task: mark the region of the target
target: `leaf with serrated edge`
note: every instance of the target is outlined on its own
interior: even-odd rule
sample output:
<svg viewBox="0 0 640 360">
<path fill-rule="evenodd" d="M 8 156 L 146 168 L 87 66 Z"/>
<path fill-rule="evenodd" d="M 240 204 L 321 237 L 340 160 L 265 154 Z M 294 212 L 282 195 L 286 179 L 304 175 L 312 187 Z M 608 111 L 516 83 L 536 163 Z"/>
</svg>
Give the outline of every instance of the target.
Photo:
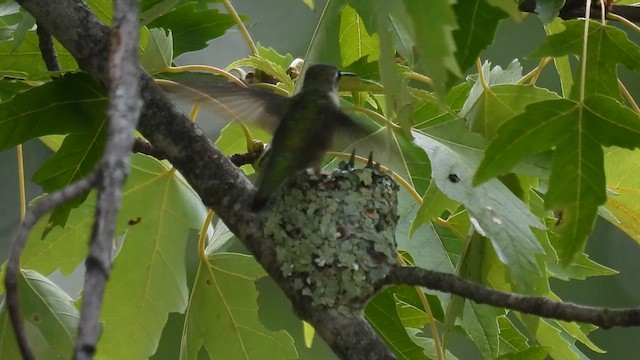
<svg viewBox="0 0 640 360">
<path fill-rule="evenodd" d="M 447 81 L 447 70 L 457 76 L 461 76 L 461 72 L 455 57 L 455 43 L 453 37 L 453 31 L 459 27 L 449 0 L 432 0 L 428 2 L 420 0 L 404 0 L 405 7 L 413 21 L 414 31 L 416 35 L 416 46 L 428 75 L 432 78 L 435 87 L 438 92 L 444 95 Z M 420 34 L 429 34 L 429 36 L 420 36 Z"/>
<path fill-rule="evenodd" d="M 339 43 L 342 62 L 341 66 L 346 67 L 361 58 L 366 56 L 368 62 L 372 62 L 378 59 L 380 52 L 377 34 L 369 35 L 366 30 L 365 26 L 357 12 L 351 7 L 347 5 L 343 9 L 341 16 Z"/>
<path fill-rule="evenodd" d="M 270 331 L 261 324 L 258 317 L 257 294 L 254 282 L 264 275 L 264 271 L 256 261 L 250 256 L 239 254 L 222 253 L 218 254 L 208 254 L 208 262 L 200 263 L 189 302 L 183 333 L 180 360 L 197 359 L 202 345 L 209 352 L 210 356 L 223 359 L 288 359 L 297 357 L 292 338 L 284 331 Z"/>
<path fill-rule="evenodd" d="M 549 180 L 549 189 L 545 196 L 545 205 L 546 209 L 561 210 L 563 219 L 554 230 L 562 236 L 556 248 L 563 264 L 568 264 L 581 252 L 595 222 L 598 207 L 606 202 L 606 194 L 602 146 L 614 145 L 631 149 L 640 146 L 640 117 L 629 109 L 624 107 L 612 98 L 596 95 L 586 98 L 583 106 L 566 99 L 545 101 L 528 106 L 525 113 L 517 116 L 502 126 L 498 131 L 498 135 L 490 145 L 480 166 L 477 171 L 474 183 L 479 184 L 497 175 L 506 173 L 524 156 L 555 147 L 551 176 Z"/>
<path fill-rule="evenodd" d="M 167 31 L 163 29 L 155 28 L 149 30 L 149 37 L 147 46 L 144 52 L 140 54 L 140 63 L 148 73 L 152 75 L 167 70 L 171 65 L 173 61 L 173 38 L 171 30 Z"/>
<path fill-rule="evenodd" d="M 457 19 L 458 23 L 463 24 L 470 24 L 467 26 L 461 26 L 453 32 L 453 37 L 455 41 L 456 50 L 455 54 L 459 65 L 462 71 L 465 71 L 474 64 L 481 52 L 485 49 L 493 42 L 496 30 L 500 21 L 508 16 L 504 10 L 508 9 L 512 14 L 521 14 L 514 1 L 504 2 L 499 2 L 500 8 L 492 6 L 491 2 L 495 2 L 495 0 L 466 0 L 464 1 L 457 1 L 453 6 Z M 516 12 L 512 12 L 515 7 Z"/>
<path fill-rule="evenodd" d="M 607 183 L 607 187 L 618 194 L 608 196 L 606 207 L 619 219 L 620 223 L 616 225 L 631 237 L 635 241 L 640 244 L 640 222 L 637 221 L 640 216 L 640 198 L 637 189 L 640 189 L 640 152 L 623 149 L 615 147 L 612 147 L 605 150 L 605 168 Z"/>
<path fill-rule="evenodd" d="M 617 69 L 617 64 L 622 64 L 629 69 L 636 71 L 640 70 L 640 47 L 629 39 L 625 32 L 617 28 L 594 21 L 589 21 L 585 87 L 584 86 L 585 96 L 597 94 L 607 95 L 622 101 L 622 98 L 618 84 Z M 583 50 L 583 44 L 584 24 L 583 20 L 564 21 L 565 31 L 549 36 L 546 43 L 542 44 L 530 57 L 535 57 L 575 55 L 581 55 Z M 576 99 L 580 90 L 580 72 L 576 72 L 570 98 Z"/>
</svg>

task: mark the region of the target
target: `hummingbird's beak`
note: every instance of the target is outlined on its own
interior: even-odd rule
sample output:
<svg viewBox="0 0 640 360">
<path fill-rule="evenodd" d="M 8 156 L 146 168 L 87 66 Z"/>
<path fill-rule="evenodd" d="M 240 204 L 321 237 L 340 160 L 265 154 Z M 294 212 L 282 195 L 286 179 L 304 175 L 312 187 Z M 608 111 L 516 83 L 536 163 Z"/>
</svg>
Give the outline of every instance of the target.
<svg viewBox="0 0 640 360">
<path fill-rule="evenodd" d="M 340 77 L 345 76 L 355 76 L 357 75 L 353 72 L 345 72 L 339 71 L 339 75 Z"/>
</svg>

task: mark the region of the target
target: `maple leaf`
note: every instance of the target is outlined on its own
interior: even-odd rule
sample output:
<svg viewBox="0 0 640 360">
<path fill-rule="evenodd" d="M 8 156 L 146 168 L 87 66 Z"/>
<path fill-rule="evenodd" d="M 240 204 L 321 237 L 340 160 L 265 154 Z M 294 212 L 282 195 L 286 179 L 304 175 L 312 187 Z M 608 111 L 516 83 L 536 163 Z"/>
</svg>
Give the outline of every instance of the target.
<svg viewBox="0 0 640 360">
<path fill-rule="evenodd" d="M 474 178 L 474 185 L 481 184 L 498 175 L 506 173 L 526 155 L 555 148 L 547 192 L 545 196 L 545 208 L 561 211 L 563 215 L 553 230 L 561 236 L 558 246 L 558 255 L 563 263 L 567 264 L 582 251 L 595 222 L 598 206 L 604 204 L 607 198 L 605 180 L 603 146 L 615 146 L 630 149 L 640 146 L 640 116 L 622 105 L 613 98 L 601 95 L 594 95 L 585 99 L 584 103 L 579 103 L 565 99 L 543 101 L 528 106 L 523 113 L 513 118 L 498 129 L 498 135 L 489 146 Z"/>
</svg>

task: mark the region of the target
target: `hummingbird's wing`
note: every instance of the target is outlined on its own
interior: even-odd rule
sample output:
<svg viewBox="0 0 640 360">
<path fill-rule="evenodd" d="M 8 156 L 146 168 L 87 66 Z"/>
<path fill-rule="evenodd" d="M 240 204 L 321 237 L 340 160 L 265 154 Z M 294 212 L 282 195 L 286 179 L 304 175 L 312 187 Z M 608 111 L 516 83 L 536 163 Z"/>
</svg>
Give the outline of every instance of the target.
<svg viewBox="0 0 640 360">
<path fill-rule="evenodd" d="M 161 84 L 164 91 L 181 99 L 187 99 L 194 102 L 201 102 L 202 106 L 208 107 L 219 116 L 230 122 L 234 120 L 257 125 L 266 130 L 273 133 L 290 106 L 290 99 L 281 95 L 258 89 L 242 87 L 231 83 L 223 84 L 216 83 L 204 77 L 200 79 L 191 76 L 188 80 Z"/>
</svg>

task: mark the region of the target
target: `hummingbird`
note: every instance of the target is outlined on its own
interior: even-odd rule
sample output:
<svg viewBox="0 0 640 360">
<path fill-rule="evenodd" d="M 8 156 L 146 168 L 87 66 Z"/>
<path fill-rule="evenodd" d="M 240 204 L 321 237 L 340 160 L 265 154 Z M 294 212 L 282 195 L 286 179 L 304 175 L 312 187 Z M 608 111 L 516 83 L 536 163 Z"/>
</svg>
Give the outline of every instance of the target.
<svg viewBox="0 0 640 360">
<path fill-rule="evenodd" d="M 255 88 L 246 88 L 231 84 L 206 86 L 202 84 L 188 84 L 206 96 L 208 102 L 212 104 L 219 114 L 229 120 L 237 120 L 255 124 L 273 133 L 270 149 L 258 174 L 257 189 L 252 205 L 252 210 L 257 211 L 265 207 L 274 191 L 280 187 L 288 178 L 308 168 L 313 168 L 318 172 L 325 153 L 329 150 L 336 132 L 347 134 L 351 138 L 364 132 L 355 121 L 339 109 L 338 86 L 341 76 L 355 76 L 353 73 L 342 72 L 335 66 L 320 64 L 314 64 L 309 67 L 303 77 L 303 84 L 299 93 L 291 97 L 284 96 Z"/>
<path fill-rule="evenodd" d="M 300 93 L 288 99 L 288 107 L 275 131 L 271 144 L 271 151 L 267 156 L 258 177 L 258 189 L 253 201 L 252 210 L 260 210 L 266 205 L 272 193 L 279 187 L 291 176 L 305 169 L 312 167 L 318 172 L 323 158 L 330 147 L 335 131 L 340 128 L 357 128 L 356 123 L 339 108 L 338 86 L 341 76 L 354 74 L 339 71 L 335 66 L 317 64 L 309 67 L 303 79 L 303 83 Z"/>
</svg>

